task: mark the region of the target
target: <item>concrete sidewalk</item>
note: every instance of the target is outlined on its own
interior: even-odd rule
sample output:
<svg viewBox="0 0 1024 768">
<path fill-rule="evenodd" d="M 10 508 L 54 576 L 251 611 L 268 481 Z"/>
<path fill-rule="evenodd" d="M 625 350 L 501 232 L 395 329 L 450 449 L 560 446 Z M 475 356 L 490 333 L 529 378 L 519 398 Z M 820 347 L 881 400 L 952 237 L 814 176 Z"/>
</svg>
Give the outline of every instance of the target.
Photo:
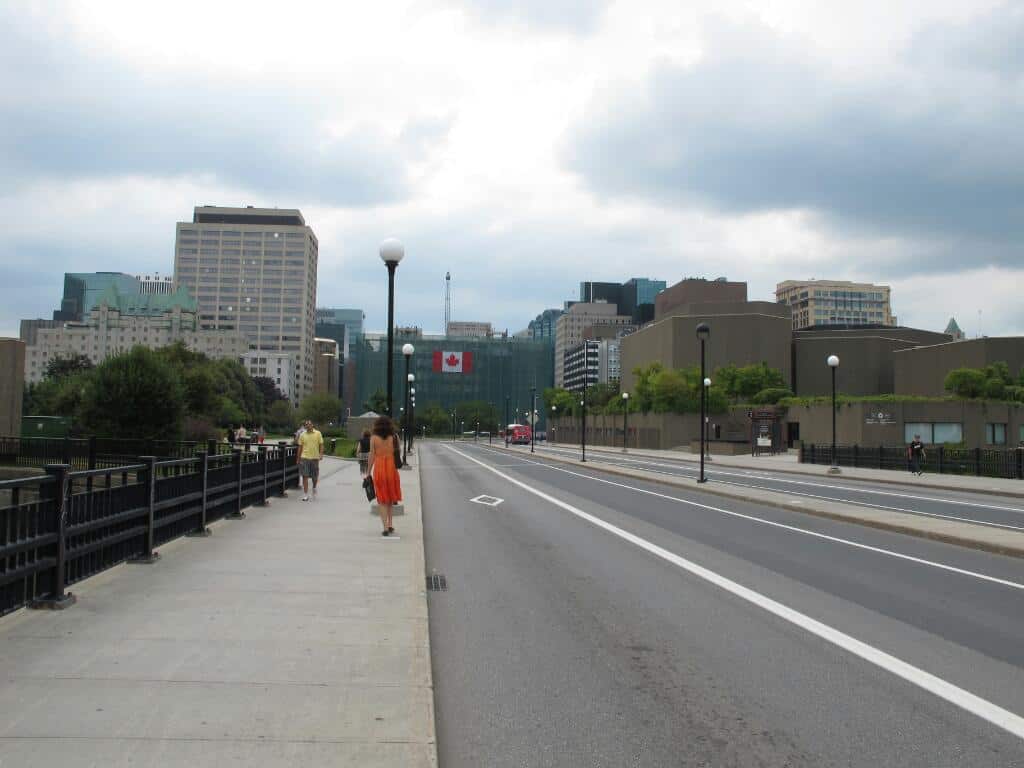
<svg viewBox="0 0 1024 768">
<path fill-rule="evenodd" d="M 20 611 L 0 620 L 0 765 L 22 768 L 61 765 L 159 767 L 291 766 L 430 767 L 437 765 L 418 469 L 402 473 L 406 515 L 396 518 L 397 538 L 382 538 L 379 521 L 368 517 L 356 463 L 327 458 L 317 501 L 303 503 L 297 490 L 263 508 L 248 508 L 244 520 L 218 522 L 207 539 L 180 539 L 160 548 L 161 558 L 155 565 L 122 565 L 74 586 L 79 603 L 66 611 Z"/>
<path fill-rule="evenodd" d="M 928 473 L 918 477 L 906 471 L 843 467 L 840 476 L 843 480 L 865 481 L 879 483 L 919 486 L 925 489 L 974 492 L 1024 498 L 1024 481 L 1015 479 Z M 714 455 L 707 468 L 733 468 L 790 473 L 813 476 L 830 476 L 826 465 L 801 464 L 798 459 L 798 452 L 794 450 L 783 454 L 758 456 L 742 455 L 738 456 Z M 699 463 L 699 455 L 685 451 L 636 449 L 630 448 L 627 455 L 638 457 L 664 458 Z M 587 445 L 587 455 L 607 454 L 622 455 L 621 448 Z M 553 447 L 572 449 L 579 449 L 579 444 L 549 443 Z"/>
<path fill-rule="evenodd" d="M 597 469 L 605 473 L 726 498 L 758 503 L 787 510 L 929 539 L 999 554 L 1024 558 L 1024 533 L 996 528 L 978 524 L 926 517 L 907 513 L 877 509 L 824 499 L 800 498 L 781 492 L 718 484 L 713 479 L 699 486 L 694 478 L 673 476 L 646 471 L 641 467 L 625 467 L 606 463 L 617 455 L 608 451 L 593 452 L 588 447 L 588 462 L 548 452 L 540 452 L 539 458 L 583 469 Z M 523 449 L 518 447 L 505 449 L 503 445 L 494 445 L 499 449 L 522 454 Z"/>
</svg>

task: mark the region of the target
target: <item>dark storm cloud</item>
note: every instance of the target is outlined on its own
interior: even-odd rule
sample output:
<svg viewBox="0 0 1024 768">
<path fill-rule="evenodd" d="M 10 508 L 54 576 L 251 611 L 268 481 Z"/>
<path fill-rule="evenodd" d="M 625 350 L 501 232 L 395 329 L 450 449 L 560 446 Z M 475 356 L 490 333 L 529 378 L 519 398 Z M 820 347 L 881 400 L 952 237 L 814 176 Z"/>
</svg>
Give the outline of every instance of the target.
<svg viewBox="0 0 1024 768">
<path fill-rule="evenodd" d="M 1024 235 L 1024 105 L 1019 84 L 952 64 L 882 77 L 871 85 L 852 85 L 831 74 L 812 57 L 764 30 L 720 25 L 706 39 L 706 55 L 691 69 L 662 65 L 651 74 L 643 91 L 592 107 L 564 148 L 564 159 L 599 195 L 704 204 L 732 213 L 809 208 L 835 226 L 865 233 L 972 242 L 983 260 L 1002 263 L 1024 261 L 1012 240 Z M 990 50 L 985 38 L 1000 28 L 986 17 L 979 24 L 947 29 L 941 43 L 945 51 L 956 41 L 959 51 Z M 916 42 L 913 56 L 921 56 L 923 41 Z M 960 251 L 960 262 L 969 262 L 972 253 Z"/>
<path fill-rule="evenodd" d="M 337 134 L 328 123 L 335 118 L 348 118 L 323 94 L 303 92 L 287 83 L 227 83 L 214 72 L 202 79 L 151 75 L 113 68 L 102 61 L 45 40 L 32 40 L 13 23 L 0 37 L 5 75 L 0 74 L 0 174 L 12 185 L 43 177 L 66 179 L 135 175 L 159 177 L 206 174 L 226 186 L 237 186 L 275 198 L 286 197 L 343 206 L 361 206 L 398 202 L 409 195 L 407 165 L 445 139 L 450 121 L 426 120 L 407 124 L 396 139 L 386 136 L 369 126 L 356 124 Z"/>
</svg>

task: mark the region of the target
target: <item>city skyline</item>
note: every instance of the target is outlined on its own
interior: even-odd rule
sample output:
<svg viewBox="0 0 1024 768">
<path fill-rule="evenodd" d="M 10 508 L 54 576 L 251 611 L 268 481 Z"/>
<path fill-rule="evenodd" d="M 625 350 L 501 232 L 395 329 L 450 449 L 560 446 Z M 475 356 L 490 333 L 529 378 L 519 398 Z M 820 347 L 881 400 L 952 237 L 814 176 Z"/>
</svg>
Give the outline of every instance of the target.
<svg viewBox="0 0 1024 768">
<path fill-rule="evenodd" d="M 397 323 L 441 329 L 445 271 L 453 273 L 454 319 L 484 320 L 515 333 L 540 312 L 573 296 L 579 279 L 615 281 L 646 274 L 673 283 L 690 274 L 747 280 L 751 299 L 771 300 L 776 282 L 817 278 L 891 284 L 896 314 L 904 325 L 940 330 L 955 316 L 968 337 L 1024 333 L 1015 287 L 1024 280 L 1015 201 L 1022 186 L 1024 155 L 1013 137 L 1021 116 L 1013 85 L 1021 72 L 1013 47 L 1024 21 L 1010 4 L 978 2 L 883 4 L 776 4 L 764 12 L 717 3 L 683 13 L 670 4 L 581 3 L 555 11 L 531 2 L 504 10 L 487 2 L 454 2 L 348 10 L 299 7 L 271 28 L 204 5 L 202 29 L 194 29 L 188 5 L 152 10 L 68 3 L 48 9 L 0 11 L 0 40 L 9 54 L 38 66 L 4 74 L 5 188 L 0 220 L 8 235 L 0 246 L 0 334 L 16 335 L 18 319 L 45 315 L 65 271 L 169 272 L 173 263 L 173 221 L 197 203 L 301 208 L 321 240 L 320 304 L 365 307 L 367 328 L 383 329 L 387 282 L 375 251 L 382 238 L 400 237 L 409 254 L 397 274 Z M 396 55 L 381 57 L 374 42 L 386 32 Z M 60 226 L 54 226 L 54 200 L 60 200 Z"/>
</svg>

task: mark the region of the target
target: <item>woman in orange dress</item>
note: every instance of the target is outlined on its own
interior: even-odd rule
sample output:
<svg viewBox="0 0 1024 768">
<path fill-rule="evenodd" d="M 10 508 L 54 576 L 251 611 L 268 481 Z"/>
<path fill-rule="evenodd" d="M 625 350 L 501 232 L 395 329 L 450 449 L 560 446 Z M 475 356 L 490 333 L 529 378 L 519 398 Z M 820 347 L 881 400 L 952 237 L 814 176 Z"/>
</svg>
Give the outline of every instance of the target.
<svg viewBox="0 0 1024 768">
<path fill-rule="evenodd" d="M 394 532 L 392 517 L 392 509 L 394 504 L 402 500 L 400 480 L 394 457 L 398 449 L 398 441 L 393 422 L 386 416 L 381 416 L 374 423 L 370 444 L 367 475 L 373 478 L 374 489 L 383 528 L 382 536 L 388 536 Z"/>
</svg>

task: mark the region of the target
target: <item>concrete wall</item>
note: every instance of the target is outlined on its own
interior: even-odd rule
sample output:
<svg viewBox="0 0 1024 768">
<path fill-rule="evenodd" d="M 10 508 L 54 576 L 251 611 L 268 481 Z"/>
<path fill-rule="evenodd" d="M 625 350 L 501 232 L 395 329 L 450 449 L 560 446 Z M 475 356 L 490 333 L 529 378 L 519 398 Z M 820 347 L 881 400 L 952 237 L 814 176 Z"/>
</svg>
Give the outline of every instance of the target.
<svg viewBox="0 0 1024 768">
<path fill-rule="evenodd" d="M 869 446 L 904 444 L 904 424 L 911 423 L 957 422 L 963 425 L 964 444 L 968 447 L 994 447 L 986 443 L 986 423 L 1000 423 L 1008 425 L 1006 447 L 1015 447 L 1020 437 L 1020 430 L 1024 423 L 1024 404 L 999 404 L 960 400 L 943 402 L 865 403 L 839 404 L 837 411 L 837 442 L 841 444 L 855 444 Z M 830 403 L 820 405 L 790 407 L 782 417 L 783 423 L 799 423 L 800 440 L 805 443 L 830 444 L 832 439 Z"/>
<path fill-rule="evenodd" d="M 729 364 L 744 365 L 763 362 L 779 370 L 788 384 L 791 377 L 791 315 L 788 307 L 770 302 L 739 302 L 695 306 L 693 314 L 672 316 L 652 324 L 624 338 L 621 344 L 622 391 L 631 391 L 634 386 L 633 369 L 658 361 L 670 369 L 700 364 L 700 345 L 695 333 L 696 325 L 705 321 L 712 331 L 706 346 L 707 369 L 711 376 L 716 368 Z"/>
<path fill-rule="evenodd" d="M 1016 377 L 1024 367 L 1024 337 L 1003 337 L 959 341 L 898 351 L 893 354 L 894 366 L 894 391 L 899 394 L 938 396 L 945 395 L 944 384 L 945 377 L 951 370 L 961 367 L 981 368 L 998 361 L 1007 362 L 1012 374 Z"/>
<path fill-rule="evenodd" d="M 0 338 L 0 435 L 11 436 L 19 436 L 21 429 L 21 416 L 24 387 L 25 354 L 26 346 L 22 339 Z"/>
<path fill-rule="evenodd" d="M 655 297 L 655 322 L 673 314 L 678 314 L 677 309 L 683 305 L 698 303 L 721 302 L 745 302 L 747 298 L 747 284 L 743 282 L 732 282 L 690 279 L 682 281 L 665 289 Z"/>
<path fill-rule="evenodd" d="M 635 448 L 668 450 L 672 449 L 687 450 L 692 442 L 700 438 L 700 414 L 652 413 L 630 413 L 628 420 L 629 439 L 628 447 Z M 623 415 L 587 415 L 587 444 L 620 447 L 623 443 Z M 731 411 L 723 414 L 710 414 L 709 419 L 709 436 L 720 441 L 739 441 L 746 445 L 749 438 L 749 421 L 745 416 L 745 412 Z M 579 444 L 580 440 L 581 421 L 579 417 L 569 418 L 552 419 L 547 432 L 549 442 Z"/>
<path fill-rule="evenodd" d="M 924 345 L 941 343 L 949 340 L 949 335 L 911 328 L 884 328 L 829 330 L 824 329 L 795 331 L 793 335 L 793 383 L 796 394 L 804 396 L 831 395 L 831 372 L 826 362 L 828 356 L 834 354 L 840 358 L 840 367 L 837 373 L 837 390 L 846 394 L 861 395 L 891 394 L 895 391 L 894 355 L 898 350 Z"/>
</svg>

